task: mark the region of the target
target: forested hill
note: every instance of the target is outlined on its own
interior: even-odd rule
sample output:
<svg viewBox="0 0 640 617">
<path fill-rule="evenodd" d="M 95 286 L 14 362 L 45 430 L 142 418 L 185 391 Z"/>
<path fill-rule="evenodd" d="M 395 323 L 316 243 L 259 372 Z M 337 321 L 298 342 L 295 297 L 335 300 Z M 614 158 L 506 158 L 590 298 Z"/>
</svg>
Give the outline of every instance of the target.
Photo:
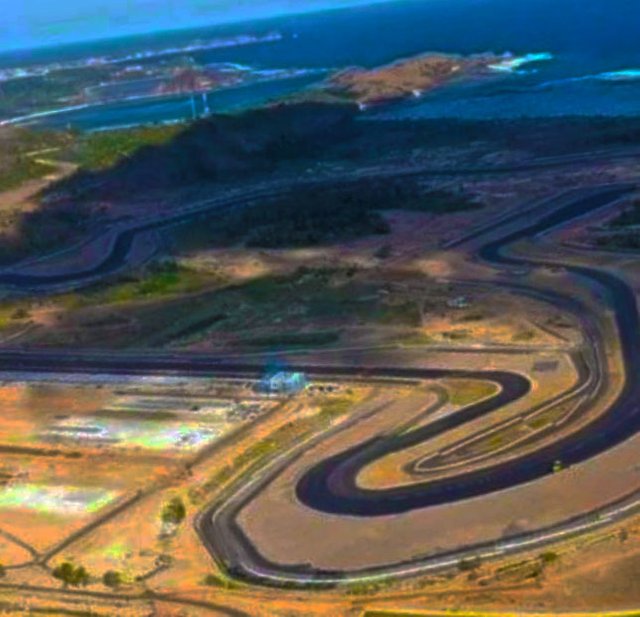
<svg viewBox="0 0 640 617">
<path fill-rule="evenodd" d="M 152 191 L 183 187 L 196 183 L 223 180 L 252 172 L 272 169 L 283 161 L 313 155 L 321 151 L 323 146 L 344 139 L 354 133 L 356 108 L 351 105 L 329 105 L 321 103 L 281 104 L 236 115 L 215 115 L 192 124 L 168 142 L 163 144 L 145 146 L 107 170 L 82 170 L 58 185 L 51 187 L 50 192 L 69 191 L 80 196 L 88 189 L 98 188 L 101 197 L 115 197 L 129 195 L 131 191 Z"/>
</svg>

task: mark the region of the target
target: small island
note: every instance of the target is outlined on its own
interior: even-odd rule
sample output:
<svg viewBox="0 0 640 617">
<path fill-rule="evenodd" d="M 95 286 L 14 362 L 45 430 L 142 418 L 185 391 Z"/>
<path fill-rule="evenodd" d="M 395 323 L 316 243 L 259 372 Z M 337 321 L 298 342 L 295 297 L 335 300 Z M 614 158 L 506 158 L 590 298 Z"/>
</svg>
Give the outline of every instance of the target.
<svg viewBox="0 0 640 617">
<path fill-rule="evenodd" d="M 351 68 L 333 75 L 325 84 L 325 90 L 330 94 L 356 102 L 361 105 L 384 103 L 411 97 L 417 97 L 424 93 L 458 81 L 479 77 L 495 76 L 497 67 L 503 65 L 506 57 L 488 53 L 468 56 L 428 53 L 415 57 L 401 60 L 373 69 Z"/>
</svg>

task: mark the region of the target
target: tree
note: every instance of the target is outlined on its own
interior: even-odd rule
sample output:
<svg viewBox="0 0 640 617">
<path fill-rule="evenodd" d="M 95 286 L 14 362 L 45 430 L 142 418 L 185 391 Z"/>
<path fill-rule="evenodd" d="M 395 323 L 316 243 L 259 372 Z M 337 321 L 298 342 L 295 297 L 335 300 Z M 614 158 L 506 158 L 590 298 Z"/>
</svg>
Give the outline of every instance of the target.
<svg viewBox="0 0 640 617">
<path fill-rule="evenodd" d="M 122 583 L 122 577 L 120 573 L 116 571 L 110 570 L 104 573 L 102 579 L 104 585 L 113 589 L 118 588 Z"/>
<path fill-rule="evenodd" d="M 73 564 L 68 562 L 64 562 L 54 568 L 53 573 L 54 578 L 62 581 L 65 586 L 70 584 L 73 577 L 74 568 Z"/>
<path fill-rule="evenodd" d="M 162 511 L 161 518 L 162 522 L 175 525 L 179 525 L 183 521 L 186 516 L 186 508 L 183 501 L 180 497 L 173 497 L 164 507 Z"/>
<path fill-rule="evenodd" d="M 75 586 L 86 586 L 89 582 L 90 577 L 87 571 L 83 566 L 78 566 L 75 571 L 72 583 Z"/>
<path fill-rule="evenodd" d="M 90 577 L 86 569 L 82 566 L 75 566 L 70 562 L 64 562 L 54 568 L 52 573 L 55 578 L 62 581 L 64 586 L 86 586 L 89 582 Z"/>
</svg>

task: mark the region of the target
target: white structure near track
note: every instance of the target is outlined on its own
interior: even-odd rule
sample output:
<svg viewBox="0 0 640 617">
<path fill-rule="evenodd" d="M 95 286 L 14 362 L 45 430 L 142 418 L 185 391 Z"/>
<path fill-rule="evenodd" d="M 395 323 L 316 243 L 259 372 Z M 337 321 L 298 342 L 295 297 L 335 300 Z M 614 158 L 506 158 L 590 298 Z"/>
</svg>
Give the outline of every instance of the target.
<svg viewBox="0 0 640 617">
<path fill-rule="evenodd" d="M 288 394 L 293 394 L 303 390 L 308 386 L 308 381 L 304 373 L 298 372 L 293 372 L 279 371 L 265 376 L 260 383 L 260 390 L 271 393 Z"/>
</svg>

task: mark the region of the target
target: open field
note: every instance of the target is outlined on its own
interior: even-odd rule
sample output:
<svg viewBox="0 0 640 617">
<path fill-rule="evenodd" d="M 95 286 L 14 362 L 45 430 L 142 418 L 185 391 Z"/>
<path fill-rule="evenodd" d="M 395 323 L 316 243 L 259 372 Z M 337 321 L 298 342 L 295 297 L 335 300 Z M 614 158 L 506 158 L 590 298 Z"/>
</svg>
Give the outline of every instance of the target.
<svg viewBox="0 0 640 617">
<path fill-rule="evenodd" d="M 555 345 L 558 335 L 570 341 L 580 335 L 568 322 L 561 330 L 554 325 L 555 313 L 542 303 L 504 292 L 497 299 L 506 311 L 497 310 L 489 290 L 474 286 L 446 284 L 434 276 L 437 269 L 446 271 L 456 266 L 445 259 L 434 260 L 433 264 L 409 263 L 401 275 L 391 263 L 388 272 L 371 263 L 346 262 L 344 266 L 315 268 L 297 263 L 272 261 L 239 264 L 232 259 L 209 260 L 203 257 L 154 264 L 119 281 L 34 301 L 22 300 L 0 303 L 6 317 L 4 324 L 0 321 L 0 332 L 20 343 L 56 346 L 73 339 L 76 346 L 167 346 L 198 351 L 252 351 L 330 347 L 341 345 L 466 345 L 475 340 L 487 344 L 514 346 L 536 346 Z M 463 297 L 463 306 L 451 305 Z"/>
</svg>

